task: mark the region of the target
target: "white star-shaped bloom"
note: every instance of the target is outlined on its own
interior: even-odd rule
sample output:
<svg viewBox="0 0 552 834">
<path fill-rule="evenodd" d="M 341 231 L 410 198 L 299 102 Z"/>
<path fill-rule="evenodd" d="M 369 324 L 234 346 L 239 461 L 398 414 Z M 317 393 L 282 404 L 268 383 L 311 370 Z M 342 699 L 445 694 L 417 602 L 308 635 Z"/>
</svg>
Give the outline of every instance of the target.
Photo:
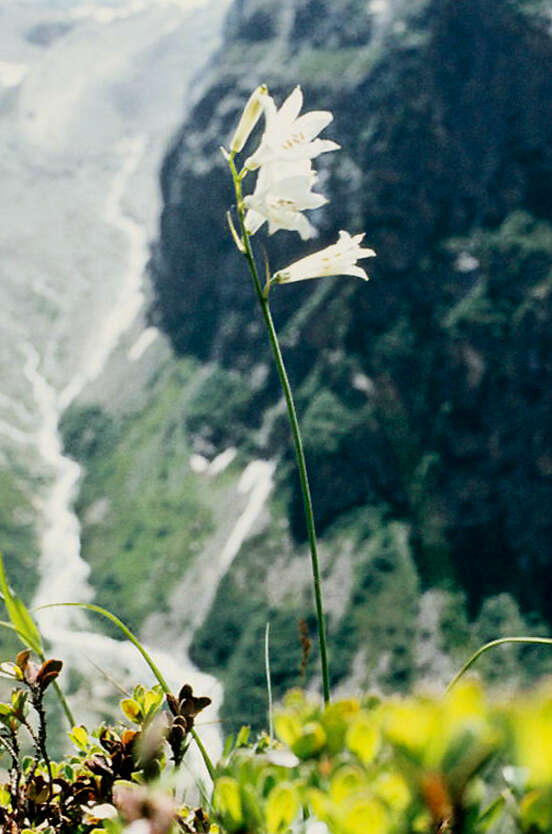
<svg viewBox="0 0 552 834">
<path fill-rule="evenodd" d="M 278 167 L 270 165 L 264 166 L 260 169 L 254 193 L 243 200 L 248 211 L 245 220 L 246 231 L 250 234 L 254 234 L 266 220 L 269 225 L 269 235 L 281 229 L 296 231 L 305 240 L 316 235 L 316 230 L 301 212 L 305 210 L 318 208 L 328 201 L 323 195 L 314 193 L 311 189 L 316 180 L 316 175 L 308 161 L 285 163 Z"/>
<path fill-rule="evenodd" d="M 336 275 L 349 275 L 368 280 L 368 276 L 364 269 L 356 265 L 358 260 L 375 256 L 375 252 L 371 249 L 360 247 L 365 234 L 351 236 L 347 231 L 340 231 L 338 242 L 301 259 L 274 274 L 273 281 L 280 283 L 286 283 L 320 277 Z"/>
<path fill-rule="evenodd" d="M 299 116 L 303 101 L 302 89 L 297 85 L 278 111 L 272 98 L 267 95 L 263 100 L 266 126 L 259 148 L 246 160 L 245 167 L 249 170 L 254 170 L 264 165 L 287 161 L 310 160 L 322 153 L 339 149 L 339 145 L 333 141 L 316 139 L 319 133 L 332 121 L 333 117 L 329 111 L 313 111 Z"/>
</svg>

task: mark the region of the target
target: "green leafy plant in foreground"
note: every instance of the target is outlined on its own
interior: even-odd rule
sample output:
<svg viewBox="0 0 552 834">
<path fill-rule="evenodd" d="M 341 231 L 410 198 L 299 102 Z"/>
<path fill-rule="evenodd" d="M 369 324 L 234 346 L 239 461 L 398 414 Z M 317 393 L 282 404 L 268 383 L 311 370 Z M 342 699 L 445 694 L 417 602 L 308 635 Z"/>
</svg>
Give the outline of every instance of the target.
<svg viewBox="0 0 552 834">
<path fill-rule="evenodd" d="M 331 832 L 335 834 L 428 834 L 481 834 L 488 831 L 548 832 L 552 830 L 552 692 L 550 685 L 505 703 L 488 700 L 479 684 L 470 681 L 459 684 L 443 697 L 416 696 L 384 699 L 369 696 L 362 700 L 350 699 L 324 706 L 299 692 L 289 692 L 275 718 L 275 730 L 285 748 L 270 748 L 267 739 L 250 747 L 237 747 L 218 765 L 212 805 L 227 832 L 259 834 L 294 831 Z"/>
<path fill-rule="evenodd" d="M 101 725 L 89 733 L 84 726 L 74 726 L 68 734 L 75 750 L 62 761 L 53 761 L 48 754 L 46 714 L 43 701 L 45 691 L 61 672 L 63 662 L 50 658 L 39 664 L 32 661 L 30 648 L 18 653 L 14 663 L 4 662 L 0 668 L 3 677 L 13 680 L 16 685 L 9 702 L 0 703 L 0 755 L 8 756 L 8 780 L 0 788 L 0 830 L 14 834 L 35 832 L 82 833 L 106 831 L 116 834 L 132 821 L 149 820 L 147 832 L 162 834 L 177 826 L 179 830 L 189 832 L 213 832 L 205 812 L 177 802 L 173 792 L 156 788 L 156 782 L 178 768 L 186 751 L 195 716 L 211 702 L 209 698 L 194 696 L 191 686 L 184 684 L 177 696 L 164 692 L 159 683 L 150 689 L 137 684 L 131 696 L 121 700 L 121 708 L 131 727 L 120 722 L 115 726 Z M 25 738 L 32 743 L 32 755 L 25 752 Z"/>
</svg>

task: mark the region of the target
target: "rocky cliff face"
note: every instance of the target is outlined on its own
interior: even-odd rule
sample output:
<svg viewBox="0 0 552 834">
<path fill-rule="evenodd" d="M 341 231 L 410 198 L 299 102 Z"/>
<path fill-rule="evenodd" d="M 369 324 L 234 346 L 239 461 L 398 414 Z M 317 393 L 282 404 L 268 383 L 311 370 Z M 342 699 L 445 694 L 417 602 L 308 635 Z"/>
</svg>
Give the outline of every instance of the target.
<svg viewBox="0 0 552 834">
<path fill-rule="evenodd" d="M 378 254 L 370 286 L 341 278 L 274 291 L 274 310 L 298 398 L 321 530 L 355 507 L 383 506 L 387 516 L 409 524 L 411 545 L 423 584 L 451 583 L 466 589 L 473 611 L 486 595 L 510 589 L 527 611 L 539 611 L 551 619 L 550 518 L 545 509 L 552 499 L 550 302 L 552 279 L 552 45 L 549 3 L 475 0 L 467 7 L 455 0 L 409 3 L 366 3 L 359 0 L 285 0 L 277 5 L 261 0 L 235 0 L 227 19 L 225 40 L 164 163 L 161 178 L 164 202 L 160 234 L 150 266 L 156 296 L 150 317 L 168 333 L 176 352 L 219 362 L 218 383 L 205 388 L 187 420 L 199 448 L 210 451 L 226 443 L 245 442 L 262 454 L 289 453 L 285 421 L 271 409 L 279 395 L 247 277 L 226 231 L 224 215 L 233 198 L 218 146 L 226 140 L 252 86 L 265 80 L 278 101 L 298 82 L 303 86 L 308 109 L 331 109 L 336 119 L 325 134 L 341 142 L 343 151 L 322 158 L 321 182 L 332 202 L 312 217 L 320 232 L 315 248 L 334 241 L 338 229 L 363 230 Z M 306 249 L 290 233 L 281 233 L 266 242 L 274 268 Z M 302 537 L 301 511 L 294 479 L 283 465 L 295 538 Z M 227 387 L 224 402 L 215 402 L 223 378 Z"/>
</svg>

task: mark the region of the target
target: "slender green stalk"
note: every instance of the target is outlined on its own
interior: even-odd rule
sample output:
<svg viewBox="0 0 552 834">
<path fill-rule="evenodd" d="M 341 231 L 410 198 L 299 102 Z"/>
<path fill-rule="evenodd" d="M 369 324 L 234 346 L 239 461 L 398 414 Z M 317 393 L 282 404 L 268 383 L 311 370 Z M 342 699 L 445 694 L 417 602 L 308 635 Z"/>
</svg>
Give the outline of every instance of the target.
<svg viewBox="0 0 552 834">
<path fill-rule="evenodd" d="M 242 194 L 241 175 L 237 172 L 232 154 L 229 158 L 229 163 L 233 176 L 244 255 L 250 271 L 255 291 L 267 330 L 286 404 L 293 437 L 302 493 L 311 558 L 314 592 L 318 626 L 324 702 L 328 703 L 330 699 L 328 664 L 325 622 L 316 534 L 310 490 L 302 440 L 291 389 L 270 310 L 267 298 L 262 289 L 248 234 L 245 227 L 245 215 Z"/>
<path fill-rule="evenodd" d="M 68 703 L 63 692 L 60 687 L 57 681 L 54 680 L 52 685 L 56 693 L 71 729 L 73 729 L 76 725 L 76 721 Z"/>
<path fill-rule="evenodd" d="M 265 671 L 267 688 L 268 708 L 269 736 L 271 745 L 273 740 L 273 710 L 272 693 L 270 668 L 269 647 L 269 639 L 270 623 L 267 621 L 265 629 Z"/>
<path fill-rule="evenodd" d="M 468 660 L 448 685 L 445 691 L 448 693 L 452 688 L 478 659 L 485 652 L 493 648 L 501 645 L 514 643 L 546 645 L 552 645 L 552 638 L 522 636 L 517 637 L 506 637 L 493 640 L 479 648 Z"/>
<path fill-rule="evenodd" d="M 193 726 L 191 729 L 191 734 L 195 742 L 199 749 L 208 772 L 211 779 L 214 783 L 215 777 L 215 770 L 207 751 L 204 745 L 195 728 Z"/>
<path fill-rule="evenodd" d="M 141 654 L 161 686 L 165 693 L 169 693 L 170 689 L 162 674 L 146 650 L 132 632 L 128 628 L 118 617 L 102 607 L 91 603 L 69 602 L 67 603 L 53 603 L 41 606 L 40 609 L 59 607 L 79 607 L 99 614 L 108 619 L 121 630 L 125 636 L 137 649 Z"/>
</svg>

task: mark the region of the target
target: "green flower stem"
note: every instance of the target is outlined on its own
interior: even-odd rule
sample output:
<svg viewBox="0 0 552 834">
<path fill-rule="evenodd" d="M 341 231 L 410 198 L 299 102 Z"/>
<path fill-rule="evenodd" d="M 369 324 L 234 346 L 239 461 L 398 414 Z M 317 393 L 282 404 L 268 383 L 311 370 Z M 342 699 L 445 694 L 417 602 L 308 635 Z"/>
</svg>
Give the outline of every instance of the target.
<svg viewBox="0 0 552 834">
<path fill-rule="evenodd" d="M 270 664 L 269 649 L 269 639 L 270 623 L 267 621 L 265 629 L 265 673 L 267 689 L 268 711 L 269 733 L 270 744 L 272 745 L 273 741 L 273 706 L 271 680 Z"/>
<path fill-rule="evenodd" d="M 54 680 L 52 685 L 60 702 L 65 715 L 70 726 L 71 731 L 76 725 L 76 722 L 72 712 L 66 699 L 63 692 L 59 686 L 58 682 Z"/>
<path fill-rule="evenodd" d="M 215 778 L 215 769 L 213 765 L 206 749 L 202 741 L 195 728 L 192 726 L 191 730 L 191 734 L 200 752 L 207 770 L 211 779 L 214 784 Z"/>
<path fill-rule="evenodd" d="M 254 288 L 264 319 L 286 403 L 294 442 L 303 500 L 310 549 L 314 592 L 318 626 L 324 702 L 329 703 L 330 696 L 327 649 L 325 623 L 316 535 L 311 496 L 302 441 L 292 393 L 267 298 L 262 290 L 248 234 L 245 227 L 245 215 L 242 194 L 241 180 L 234 163 L 233 155 L 230 155 L 229 162 L 233 177 L 244 252 L 252 278 Z"/>
<path fill-rule="evenodd" d="M 452 680 L 448 685 L 445 691 L 447 694 L 483 653 L 495 647 L 506 644 L 518 643 L 525 644 L 552 645 L 552 638 L 522 636 L 517 637 L 506 637 L 493 640 L 484 645 L 477 650 L 462 667 Z"/>
</svg>

